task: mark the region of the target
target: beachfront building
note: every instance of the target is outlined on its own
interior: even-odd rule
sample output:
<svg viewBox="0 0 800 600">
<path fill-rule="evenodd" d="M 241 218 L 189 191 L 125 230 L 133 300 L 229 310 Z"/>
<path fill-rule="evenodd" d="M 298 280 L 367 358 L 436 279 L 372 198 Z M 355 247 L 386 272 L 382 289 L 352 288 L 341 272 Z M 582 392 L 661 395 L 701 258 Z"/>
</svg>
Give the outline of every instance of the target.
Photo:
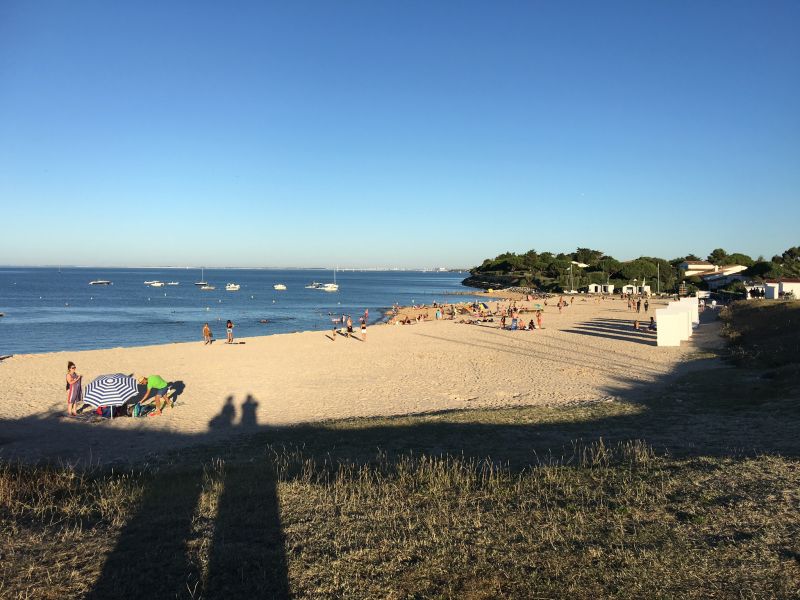
<svg viewBox="0 0 800 600">
<path fill-rule="evenodd" d="M 588 285 L 581 289 L 581 291 L 591 294 L 613 294 L 615 286 L 612 284 L 597 284 L 593 283 Z"/>
<path fill-rule="evenodd" d="M 640 285 L 628 284 L 622 287 L 622 293 L 628 295 L 626 294 L 641 295 L 651 295 L 651 286 L 647 285 Z"/>
<path fill-rule="evenodd" d="M 707 261 L 690 261 L 685 261 L 679 264 L 679 269 L 683 271 L 683 277 L 700 276 L 716 272 L 717 270 L 717 266 Z"/>
<path fill-rule="evenodd" d="M 740 265 L 727 265 L 717 267 L 716 271 L 700 276 L 710 290 L 715 290 L 725 286 L 734 281 L 747 281 L 748 279 L 743 273 L 747 267 Z"/>
<path fill-rule="evenodd" d="M 764 284 L 765 299 L 779 299 L 790 293 L 796 298 L 800 298 L 800 279 L 783 279 L 779 280 L 766 280 Z"/>
</svg>

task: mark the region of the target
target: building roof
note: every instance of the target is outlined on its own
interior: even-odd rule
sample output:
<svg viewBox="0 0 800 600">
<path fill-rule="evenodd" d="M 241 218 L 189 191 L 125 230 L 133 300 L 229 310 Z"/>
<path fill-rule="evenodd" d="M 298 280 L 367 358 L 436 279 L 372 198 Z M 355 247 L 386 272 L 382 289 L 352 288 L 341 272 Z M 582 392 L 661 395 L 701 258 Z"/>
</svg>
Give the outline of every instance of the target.
<svg viewBox="0 0 800 600">
<path fill-rule="evenodd" d="M 710 266 L 714 266 L 713 264 L 707 261 L 700 261 L 686 260 L 688 261 L 684 261 L 680 264 L 695 265 Z"/>
</svg>

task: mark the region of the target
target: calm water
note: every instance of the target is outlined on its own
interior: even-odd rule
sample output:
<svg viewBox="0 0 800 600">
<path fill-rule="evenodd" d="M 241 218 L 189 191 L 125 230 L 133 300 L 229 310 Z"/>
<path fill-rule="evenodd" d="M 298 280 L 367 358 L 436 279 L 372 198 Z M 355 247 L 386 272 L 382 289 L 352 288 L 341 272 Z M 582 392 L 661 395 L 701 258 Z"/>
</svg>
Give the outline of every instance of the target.
<svg viewBox="0 0 800 600">
<path fill-rule="evenodd" d="M 201 339 L 202 325 L 208 321 L 216 338 L 225 340 L 225 320 L 234 320 L 236 335 L 240 337 L 330 328 L 330 313 L 353 315 L 355 322 L 367 307 L 372 322 L 381 319 L 385 310 L 395 303 L 403 304 L 460 301 L 469 298 L 447 296 L 447 292 L 470 291 L 459 284 L 466 274 L 426 272 L 337 272 L 336 279 L 341 288 L 335 294 L 304 288 L 313 281 L 332 282 L 333 272 L 317 270 L 236 270 L 205 269 L 205 280 L 217 288 L 213 291 L 203 291 L 193 284 L 202 277 L 199 269 L 88 269 L 0 268 L 0 312 L 6 313 L 0 320 L 0 355 L 11 354 L 140 345 Z M 144 285 L 144 280 L 178 281 L 180 285 L 155 288 Z M 98 278 L 114 281 L 111 286 L 90 286 L 89 282 Z M 240 292 L 227 292 L 224 288 L 229 281 L 241 284 Z M 273 290 L 274 283 L 284 283 L 288 289 L 281 292 Z"/>
</svg>

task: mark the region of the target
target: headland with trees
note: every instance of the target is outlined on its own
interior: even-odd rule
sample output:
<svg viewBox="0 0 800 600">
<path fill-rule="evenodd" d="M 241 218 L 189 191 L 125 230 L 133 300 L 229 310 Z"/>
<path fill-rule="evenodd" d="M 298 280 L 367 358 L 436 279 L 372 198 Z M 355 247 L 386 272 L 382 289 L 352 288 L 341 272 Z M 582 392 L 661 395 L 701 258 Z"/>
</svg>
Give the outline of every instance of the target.
<svg viewBox="0 0 800 600">
<path fill-rule="evenodd" d="M 634 281 L 651 286 L 653 292 L 676 292 L 683 281 L 689 289 L 703 289 L 705 284 L 699 276 L 685 277 L 679 266 L 686 261 L 699 261 L 704 259 L 692 254 L 670 259 L 646 256 L 626 261 L 621 261 L 601 251 L 587 248 L 578 248 L 572 253 L 539 252 L 532 250 L 519 254 L 509 251 L 485 260 L 482 264 L 471 269 L 470 274 L 462 283 L 467 286 L 482 288 L 530 287 L 545 291 L 559 292 L 584 288 L 590 284 L 614 284 L 617 289 Z M 759 256 L 755 258 L 740 252 L 729 253 L 721 248 L 714 249 L 705 260 L 715 266 L 741 265 L 747 268 L 741 273 L 756 282 L 773 279 L 800 277 L 800 246 L 794 246 L 769 259 Z M 742 281 L 734 281 L 724 288 L 730 291 L 742 291 Z"/>
</svg>

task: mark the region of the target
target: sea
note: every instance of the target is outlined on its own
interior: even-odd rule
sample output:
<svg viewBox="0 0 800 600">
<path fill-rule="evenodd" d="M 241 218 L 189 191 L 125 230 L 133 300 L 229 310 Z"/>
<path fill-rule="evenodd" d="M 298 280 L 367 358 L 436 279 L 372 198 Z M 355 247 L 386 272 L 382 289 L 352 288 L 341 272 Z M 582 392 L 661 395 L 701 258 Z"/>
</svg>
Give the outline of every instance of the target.
<svg viewBox="0 0 800 600">
<path fill-rule="evenodd" d="M 350 314 L 355 322 L 368 309 L 370 324 L 380 321 L 392 306 L 476 300 L 474 296 L 462 294 L 477 291 L 460 285 L 468 273 L 428 271 L 338 271 L 335 275 L 338 293 L 305 288 L 313 282 L 332 282 L 335 274 L 330 270 L 304 269 L 215 269 L 183 268 L 42 268 L 0 267 L 0 342 L 0 355 L 135 346 L 201 340 L 203 324 L 208 322 L 215 337 L 224 340 L 226 320 L 233 320 L 235 336 L 242 337 L 330 329 L 335 318 Z M 143 282 L 153 280 L 179 283 L 152 288 Z M 203 291 L 195 284 L 202 278 L 217 289 Z M 240 291 L 225 291 L 226 283 L 240 284 Z M 112 285 L 89 285 L 94 280 L 109 280 Z M 274 291 L 273 284 L 285 284 L 286 291 Z"/>
</svg>

